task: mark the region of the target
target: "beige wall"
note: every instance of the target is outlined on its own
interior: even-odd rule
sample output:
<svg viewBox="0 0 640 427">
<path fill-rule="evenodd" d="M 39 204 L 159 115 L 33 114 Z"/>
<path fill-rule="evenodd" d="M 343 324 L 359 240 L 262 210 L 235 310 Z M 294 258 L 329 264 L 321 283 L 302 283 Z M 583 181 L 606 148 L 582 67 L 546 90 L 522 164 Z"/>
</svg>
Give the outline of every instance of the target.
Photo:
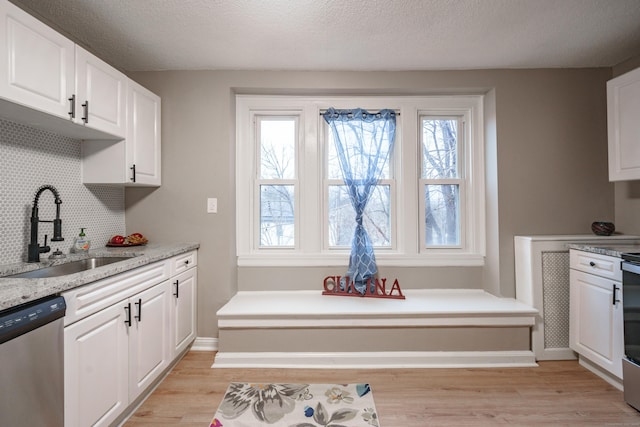
<svg viewBox="0 0 640 427">
<path fill-rule="evenodd" d="M 238 289 L 320 288 L 322 277 L 336 272 L 323 269 L 236 268 L 235 251 L 234 138 L 234 93 L 418 94 L 462 92 L 490 92 L 489 104 L 495 105 L 495 115 L 489 118 L 493 124 L 487 133 L 495 135 L 498 144 L 487 149 L 493 156 L 488 163 L 496 165 L 488 174 L 488 200 L 498 204 L 489 209 L 488 267 L 380 269 L 382 277 L 400 277 L 403 288 L 443 288 L 450 287 L 484 288 L 495 294 L 511 297 L 515 295 L 513 235 L 590 233 L 590 223 L 595 220 L 613 220 L 614 188 L 607 178 L 606 97 L 605 83 L 611 74 L 611 69 L 577 69 L 573 70 L 506 70 L 407 72 L 289 72 L 177 71 L 132 73 L 132 77 L 162 97 L 162 148 L 163 186 L 157 189 L 126 189 L 126 229 L 139 231 L 158 241 L 200 241 L 198 337 L 217 337 L 216 312 Z M 206 197 L 218 197 L 218 214 L 206 214 Z"/>
</svg>

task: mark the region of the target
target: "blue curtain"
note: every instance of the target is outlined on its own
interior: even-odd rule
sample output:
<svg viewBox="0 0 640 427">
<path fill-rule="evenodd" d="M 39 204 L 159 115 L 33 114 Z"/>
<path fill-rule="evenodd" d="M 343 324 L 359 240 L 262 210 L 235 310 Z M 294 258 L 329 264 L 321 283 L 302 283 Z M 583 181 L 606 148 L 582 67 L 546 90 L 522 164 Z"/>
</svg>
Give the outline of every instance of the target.
<svg viewBox="0 0 640 427">
<path fill-rule="evenodd" d="M 332 131 L 344 181 L 347 187 L 351 202 L 356 214 L 355 218 L 356 224 L 352 245 L 347 275 L 358 292 L 365 294 L 367 279 L 376 277 L 377 269 L 373 248 L 368 234 L 363 224 L 363 216 L 365 208 L 374 189 L 392 152 L 395 138 L 396 120 L 395 111 L 386 109 L 372 114 L 363 109 L 341 110 L 330 108 L 322 115 Z"/>
</svg>

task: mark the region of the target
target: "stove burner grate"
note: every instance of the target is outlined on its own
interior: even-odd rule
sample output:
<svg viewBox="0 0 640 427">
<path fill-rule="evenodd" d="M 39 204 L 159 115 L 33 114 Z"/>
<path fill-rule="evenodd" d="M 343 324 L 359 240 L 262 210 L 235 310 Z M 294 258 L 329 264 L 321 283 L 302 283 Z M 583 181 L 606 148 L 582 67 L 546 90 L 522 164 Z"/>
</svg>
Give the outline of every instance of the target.
<svg viewBox="0 0 640 427">
<path fill-rule="evenodd" d="M 622 252 L 621 257 L 624 261 L 628 261 L 634 263 L 640 264 L 640 252 L 635 252 L 637 253 L 623 253 Z"/>
</svg>

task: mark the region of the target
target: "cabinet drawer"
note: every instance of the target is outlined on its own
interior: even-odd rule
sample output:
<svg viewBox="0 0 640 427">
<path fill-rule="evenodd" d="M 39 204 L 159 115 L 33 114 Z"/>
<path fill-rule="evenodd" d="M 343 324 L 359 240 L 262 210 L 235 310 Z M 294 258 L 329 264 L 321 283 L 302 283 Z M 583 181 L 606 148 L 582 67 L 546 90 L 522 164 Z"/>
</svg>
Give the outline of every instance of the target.
<svg viewBox="0 0 640 427">
<path fill-rule="evenodd" d="M 197 251 L 191 251 L 174 257 L 170 259 L 171 265 L 171 276 L 181 273 L 197 265 Z"/>
<path fill-rule="evenodd" d="M 171 265 L 169 260 L 150 264 L 122 273 L 106 278 L 85 286 L 62 293 L 67 305 L 67 310 L 63 325 L 69 325 L 87 316 L 97 312 L 134 294 L 159 283 L 169 278 Z"/>
<path fill-rule="evenodd" d="M 617 257 L 603 255 L 571 249 L 570 252 L 570 268 L 620 282 L 622 280 L 621 259 Z"/>
</svg>

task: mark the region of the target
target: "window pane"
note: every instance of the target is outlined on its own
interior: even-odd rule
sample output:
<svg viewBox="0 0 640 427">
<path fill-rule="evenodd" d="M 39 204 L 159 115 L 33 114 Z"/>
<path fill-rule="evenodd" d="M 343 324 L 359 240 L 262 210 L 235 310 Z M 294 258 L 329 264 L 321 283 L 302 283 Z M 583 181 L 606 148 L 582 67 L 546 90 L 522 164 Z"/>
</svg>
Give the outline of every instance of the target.
<svg viewBox="0 0 640 427">
<path fill-rule="evenodd" d="M 422 178 L 427 179 L 435 179 L 458 178 L 458 141 L 457 137 L 458 119 L 440 119 L 428 118 L 422 117 Z"/>
<path fill-rule="evenodd" d="M 329 210 L 328 214 L 329 220 L 329 246 L 334 247 L 350 247 L 355 231 L 355 212 L 349 197 L 347 186 L 341 185 L 330 185 L 329 190 Z M 391 247 L 390 185 L 378 185 L 373 191 L 364 213 L 363 223 L 373 245 L 379 247 Z"/>
<path fill-rule="evenodd" d="M 328 179 L 343 179 L 340 163 L 337 152 L 333 134 L 328 124 L 325 124 L 327 137 L 327 169 Z M 352 145 L 351 151 L 361 150 L 368 150 L 371 152 L 376 152 L 376 147 L 373 147 L 369 144 L 358 144 L 355 138 L 349 141 Z M 390 179 L 390 166 L 393 160 L 389 159 L 383 166 L 379 179 Z M 389 141 L 385 139 L 384 144 L 386 143 L 384 152 L 388 151 Z"/>
<path fill-rule="evenodd" d="M 425 185 L 425 198 L 426 246 L 456 246 L 460 245 L 460 217 L 459 186 L 453 184 L 449 185 Z"/>
<path fill-rule="evenodd" d="M 295 157 L 296 135 L 296 120 L 291 118 L 261 118 L 259 127 L 260 155 L 260 179 L 295 179 Z"/>
<path fill-rule="evenodd" d="M 294 185 L 260 185 L 260 205 L 261 209 L 260 224 L 260 245 L 268 247 L 291 247 L 295 245 L 294 208 Z"/>
</svg>

